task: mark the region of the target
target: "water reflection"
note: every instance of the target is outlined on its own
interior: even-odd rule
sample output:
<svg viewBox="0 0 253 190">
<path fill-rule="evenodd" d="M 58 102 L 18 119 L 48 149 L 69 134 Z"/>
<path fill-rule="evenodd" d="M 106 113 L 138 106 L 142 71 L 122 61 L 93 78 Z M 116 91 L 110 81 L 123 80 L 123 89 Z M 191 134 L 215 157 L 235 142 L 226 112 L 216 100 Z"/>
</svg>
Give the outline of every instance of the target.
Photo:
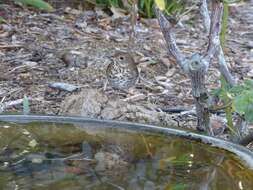
<svg viewBox="0 0 253 190">
<path fill-rule="evenodd" d="M 203 190 L 208 189 L 250 189 L 253 185 L 253 172 L 242 165 L 234 155 L 202 144 L 178 138 L 170 138 L 158 135 L 144 134 L 138 134 L 130 131 L 123 133 L 114 129 L 102 130 L 93 130 L 88 127 L 86 129 L 70 125 L 50 124 L 34 123 L 27 125 L 5 123 L 0 126 L 0 190 L 10 190 L 15 189 L 26 190 L 30 189 L 35 190 L 53 189 L 58 190 L 100 189 L 104 190 L 119 189 L 134 190 L 195 189 Z"/>
</svg>

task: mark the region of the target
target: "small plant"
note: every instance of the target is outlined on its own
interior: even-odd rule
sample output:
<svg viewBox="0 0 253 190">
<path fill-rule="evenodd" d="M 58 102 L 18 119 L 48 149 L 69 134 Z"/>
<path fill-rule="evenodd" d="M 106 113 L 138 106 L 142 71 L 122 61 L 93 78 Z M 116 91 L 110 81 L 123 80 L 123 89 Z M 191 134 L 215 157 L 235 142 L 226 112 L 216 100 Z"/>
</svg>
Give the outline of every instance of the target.
<svg viewBox="0 0 253 190">
<path fill-rule="evenodd" d="M 165 10 L 168 15 L 173 15 L 176 13 L 181 13 L 185 11 L 186 0 L 166 0 L 164 1 L 165 5 Z M 93 4 L 107 7 L 111 7 L 112 6 L 124 9 L 128 9 L 130 7 L 133 2 L 131 1 L 127 1 L 123 3 L 123 1 L 121 0 L 89 0 L 88 2 L 92 3 Z M 151 18 L 155 17 L 155 14 L 153 10 L 154 2 L 154 0 L 139 0 L 138 3 L 139 14 L 144 17 Z"/>
<path fill-rule="evenodd" d="M 180 13 L 182 13 L 181 14 L 186 11 L 186 0 L 165 0 L 165 11 L 167 15 L 172 15 L 177 17 L 179 15 L 174 15 Z M 130 1 L 118 0 L 87 0 L 87 3 L 90 3 L 96 6 L 100 6 L 108 8 L 113 7 L 111 6 L 116 7 L 124 9 L 128 9 L 130 8 L 133 1 L 129 0 Z M 144 17 L 151 18 L 155 17 L 155 15 L 153 9 L 154 4 L 154 0 L 139 0 L 138 3 L 138 10 L 140 15 Z M 40 10 L 49 11 L 49 12 L 54 10 L 54 8 L 48 3 L 43 0 L 12 0 L 15 2 L 24 5 L 31 6 Z"/>
<path fill-rule="evenodd" d="M 93 3 L 91 4 L 107 7 L 111 7 L 111 6 L 123 8 L 124 5 L 123 4 L 121 0 L 90 0 L 87 2 Z"/>
<path fill-rule="evenodd" d="M 221 100 L 225 102 L 228 97 L 231 107 L 231 112 L 237 112 L 242 117 L 249 123 L 253 123 L 253 80 L 251 80 L 247 79 L 243 81 L 243 84 L 237 85 L 236 85 L 232 87 L 226 84 L 224 85 L 220 88 L 214 91 L 214 95 L 218 95 Z"/>
<path fill-rule="evenodd" d="M 48 3 L 42 0 L 13 0 L 17 3 L 22 3 L 20 4 L 31 6 L 38 9 L 46 11 L 50 11 L 49 12 L 54 10 L 54 8 Z"/>
<path fill-rule="evenodd" d="M 218 91 L 218 95 L 222 101 L 223 101 L 226 106 L 224 108 L 226 115 L 227 125 L 230 130 L 234 135 L 239 136 L 241 135 L 240 129 L 237 128 L 241 126 L 237 126 L 236 125 L 237 129 L 233 125 L 233 112 L 236 112 L 240 114 L 240 116 L 246 120 L 246 122 L 252 123 L 253 121 L 253 113 L 252 109 L 248 108 L 245 104 L 249 104 L 252 108 L 252 102 L 250 102 L 253 98 L 253 93 L 249 91 L 248 90 L 253 87 L 252 82 L 253 81 L 247 80 L 244 81 L 244 84 L 240 85 L 228 83 L 224 78 L 225 77 L 221 77 L 220 82 L 221 80 L 221 87 Z M 222 22 L 222 26 L 220 36 L 221 46 L 224 50 L 226 34 L 228 26 L 229 8 L 229 4 L 237 2 L 239 2 L 242 0 L 226 0 L 223 2 L 224 6 Z M 237 133 L 234 132 L 237 131 Z M 240 89 L 239 91 L 237 90 Z M 252 118 L 249 117 L 251 116 Z"/>
<path fill-rule="evenodd" d="M 30 113 L 30 109 L 29 100 L 27 96 L 25 95 L 23 99 L 23 113 L 24 115 L 28 115 Z"/>
<path fill-rule="evenodd" d="M 164 7 L 164 11 L 166 14 L 167 15 L 177 17 L 182 14 L 186 11 L 186 1 L 184 0 L 166 0 L 162 2 L 160 3 L 162 3 Z M 149 18 L 153 18 L 155 15 L 154 10 L 153 12 L 154 0 L 140 0 L 138 4 L 140 14 L 144 16 L 145 17 Z"/>
</svg>

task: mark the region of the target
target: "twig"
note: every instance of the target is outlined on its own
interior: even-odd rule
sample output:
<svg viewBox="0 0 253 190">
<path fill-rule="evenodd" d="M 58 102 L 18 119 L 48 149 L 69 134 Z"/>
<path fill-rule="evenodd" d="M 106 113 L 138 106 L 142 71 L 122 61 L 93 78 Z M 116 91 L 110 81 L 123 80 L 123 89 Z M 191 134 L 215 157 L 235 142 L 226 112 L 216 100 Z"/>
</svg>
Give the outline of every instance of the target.
<svg viewBox="0 0 253 190">
<path fill-rule="evenodd" d="M 226 82 L 232 86 L 236 85 L 236 81 L 235 80 L 231 74 L 227 66 L 227 63 L 226 63 L 224 54 L 221 45 L 219 48 L 219 53 L 218 57 L 219 61 L 218 60 L 219 64 L 219 69 L 224 78 L 225 78 Z"/>
<path fill-rule="evenodd" d="M 11 57 L 8 57 L 2 60 L 5 62 L 13 61 L 18 60 L 23 60 L 30 57 L 32 55 L 30 54 L 24 54 L 15 56 Z"/>
<path fill-rule="evenodd" d="M 141 93 L 137 94 L 126 98 L 122 100 L 126 102 L 129 101 L 134 101 L 144 99 L 147 97 L 143 94 Z"/>
<path fill-rule="evenodd" d="M 187 62 L 185 57 L 182 53 L 178 47 L 176 43 L 175 36 L 173 29 L 174 29 L 174 25 L 169 22 L 166 18 L 164 14 L 160 11 L 158 7 L 155 7 L 155 12 L 159 22 L 161 30 L 164 36 L 167 46 L 167 48 L 169 52 L 169 54 L 173 56 L 184 72 L 188 73 Z"/>
<path fill-rule="evenodd" d="M 218 0 L 213 0 L 212 7 L 211 24 L 209 32 L 209 43 L 206 55 L 205 54 L 204 59 L 207 63 L 211 63 L 214 57 L 220 50 L 220 35 L 221 27 L 223 12 L 223 3 Z"/>
<path fill-rule="evenodd" d="M 210 27 L 211 22 L 208 10 L 208 7 L 207 0 L 202 0 L 201 2 L 200 9 L 200 13 L 203 19 L 204 23 L 205 30 L 208 34 L 209 33 Z"/>
<path fill-rule="evenodd" d="M 23 45 L 15 44 L 11 45 L 0 45 L 0 49 L 7 49 L 16 48 L 25 47 Z"/>
<path fill-rule="evenodd" d="M 218 53 L 218 57 L 219 69 L 221 73 L 224 77 L 227 82 L 232 86 L 236 84 L 235 80 L 228 69 L 224 54 L 222 49 L 219 37 L 220 35 L 222 19 L 223 5 L 221 2 L 220 5 L 212 8 L 216 9 L 216 14 L 214 11 L 212 15 L 212 20 L 217 21 L 211 25 L 211 23 L 210 16 L 208 10 L 207 2 L 206 0 L 202 0 L 201 3 L 200 12 L 203 19 L 206 32 L 209 33 L 209 43 L 208 52 L 205 58 L 207 62 L 210 62 L 214 55 Z M 213 0 L 216 1 L 218 0 Z"/>
</svg>

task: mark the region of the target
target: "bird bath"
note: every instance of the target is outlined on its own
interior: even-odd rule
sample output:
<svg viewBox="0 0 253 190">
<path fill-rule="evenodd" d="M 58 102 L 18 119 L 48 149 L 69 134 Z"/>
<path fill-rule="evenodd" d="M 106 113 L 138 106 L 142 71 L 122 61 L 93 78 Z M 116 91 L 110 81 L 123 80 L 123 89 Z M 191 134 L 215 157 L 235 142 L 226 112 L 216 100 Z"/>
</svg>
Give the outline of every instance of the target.
<svg viewBox="0 0 253 190">
<path fill-rule="evenodd" d="M 163 128 L 154 126 L 112 121 L 107 121 L 75 117 L 4 115 L 0 115 L 0 190 L 29 190 L 84 190 L 142 190 L 203 189 L 228 189 L 232 190 L 243 189 L 253 189 L 253 153 L 241 146 L 214 138 L 175 129 Z"/>
</svg>

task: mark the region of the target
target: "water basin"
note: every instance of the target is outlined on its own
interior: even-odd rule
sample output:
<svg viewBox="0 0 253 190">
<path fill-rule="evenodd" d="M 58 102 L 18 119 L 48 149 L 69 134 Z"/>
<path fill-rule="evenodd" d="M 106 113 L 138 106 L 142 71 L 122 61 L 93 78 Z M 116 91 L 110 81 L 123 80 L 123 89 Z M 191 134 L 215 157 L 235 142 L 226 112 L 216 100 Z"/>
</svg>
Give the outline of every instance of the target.
<svg viewBox="0 0 253 190">
<path fill-rule="evenodd" d="M 175 129 L 170 129 L 147 125 L 136 124 L 112 121 L 106 121 L 75 117 L 0 115 L 0 190 L 96 190 L 179 190 L 183 189 L 202 190 L 207 189 L 214 190 L 225 189 L 234 190 L 243 189 L 250 190 L 253 186 L 253 154 L 245 148 L 235 144 L 214 138 Z"/>
</svg>

